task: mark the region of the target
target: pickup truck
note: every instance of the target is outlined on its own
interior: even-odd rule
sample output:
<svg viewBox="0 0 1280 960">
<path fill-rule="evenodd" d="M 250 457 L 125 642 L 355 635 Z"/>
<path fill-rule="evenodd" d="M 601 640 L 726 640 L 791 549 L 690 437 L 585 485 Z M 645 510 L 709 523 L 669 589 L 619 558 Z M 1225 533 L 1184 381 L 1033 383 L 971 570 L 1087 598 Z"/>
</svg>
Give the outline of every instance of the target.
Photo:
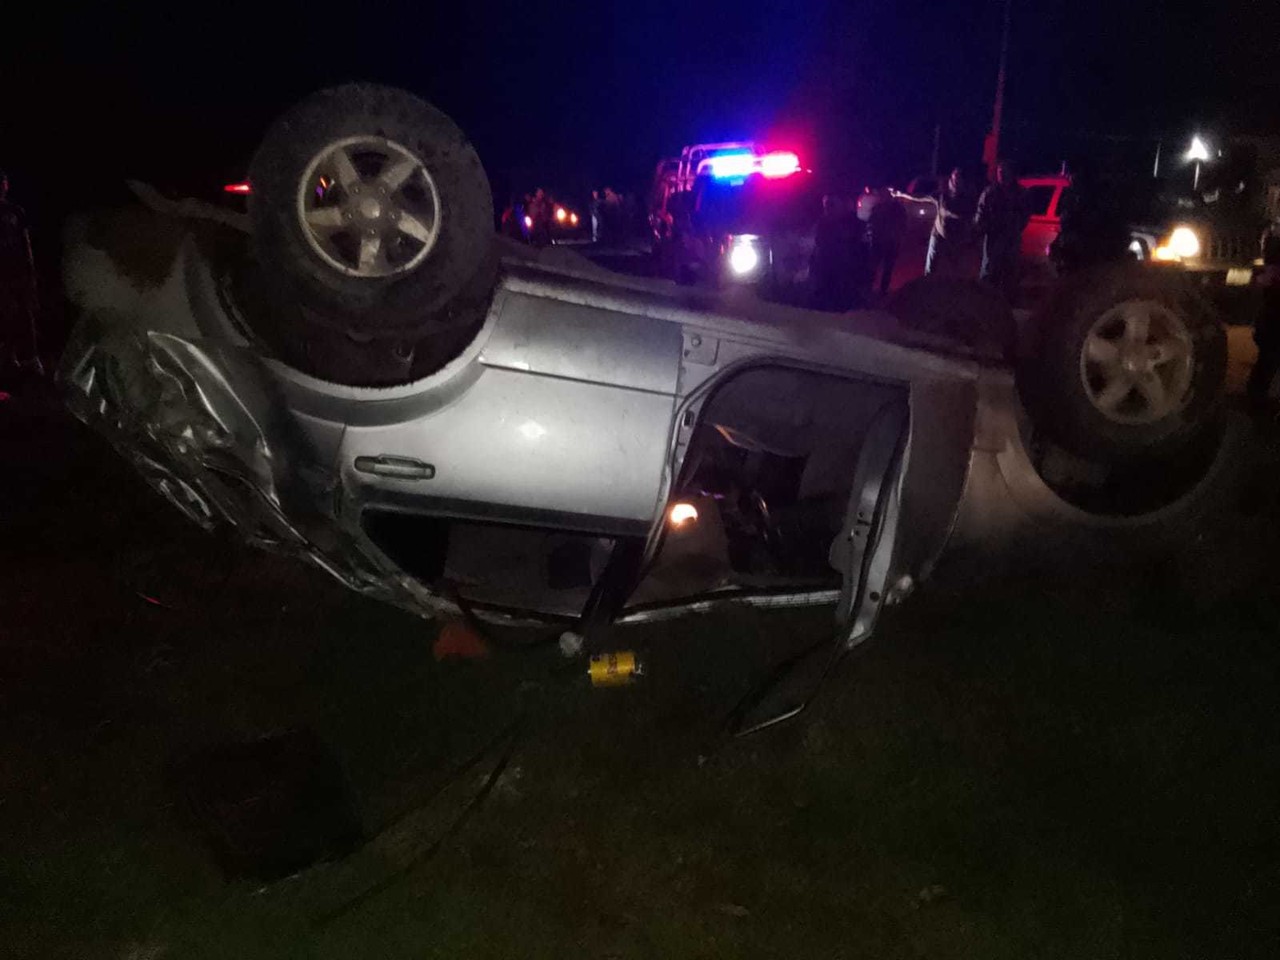
<svg viewBox="0 0 1280 960">
<path fill-rule="evenodd" d="M 1259 242 L 1263 225 L 1259 218 L 1215 216 L 1203 208 L 1163 210 L 1131 226 L 1129 251 L 1136 260 L 1165 264 L 1175 264 L 1206 288 L 1217 290 L 1226 287 L 1248 287 L 1252 282 L 1259 255 Z M 1023 258 L 1034 263 L 1048 261 L 1053 243 L 1061 232 L 1064 204 L 1072 187 L 1072 177 L 1059 175 L 1021 177 L 1019 182 L 1027 190 L 1031 215 L 1022 240 Z"/>
</svg>

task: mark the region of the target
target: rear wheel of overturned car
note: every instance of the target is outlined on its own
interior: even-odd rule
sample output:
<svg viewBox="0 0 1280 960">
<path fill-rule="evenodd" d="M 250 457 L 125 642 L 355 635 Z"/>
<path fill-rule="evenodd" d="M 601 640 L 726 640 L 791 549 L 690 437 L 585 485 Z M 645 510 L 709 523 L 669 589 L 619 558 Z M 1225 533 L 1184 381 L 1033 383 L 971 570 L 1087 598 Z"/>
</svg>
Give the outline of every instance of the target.
<svg viewBox="0 0 1280 960">
<path fill-rule="evenodd" d="M 350 383 L 384 383 L 432 372 L 456 355 L 482 321 L 495 276 L 492 194 L 478 156 L 459 128 L 442 112 L 404 91 L 370 84 L 354 84 L 321 91 L 300 102 L 274 122 L 250 167 L 252 241 L 261 284 L 270 302 L 276 343 L 309 345 L 305 351 L 287 355 L 321 377 Z"/>
<path fill-rule="evenodd" d="M 1226 336 L 1220 320 L 1207 300 L 1181 275 L 1162 269 L 1133 264 L 1112 266 L 1071 275 L 1053 294 L 1046 310 L 1033 320 L 1037 341 L 1031 357 L 1019 370 L 1020 390 L 1034 414 L 1037 426 L 1063 447 L 1086 459 L 1111 463 L 1167 457 L 1201 435 L 1212 420 L 1222 394 L 1226 368 Z"/>
</svg>

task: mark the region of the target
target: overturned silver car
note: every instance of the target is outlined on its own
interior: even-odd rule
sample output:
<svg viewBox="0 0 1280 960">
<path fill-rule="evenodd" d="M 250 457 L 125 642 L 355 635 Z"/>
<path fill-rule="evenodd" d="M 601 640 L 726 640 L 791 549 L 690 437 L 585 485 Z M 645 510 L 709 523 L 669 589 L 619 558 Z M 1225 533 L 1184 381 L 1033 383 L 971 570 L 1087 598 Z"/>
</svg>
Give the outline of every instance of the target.
<svg viewBox="0 0 1280 960">
<path fill-rule="evenodd" d="M 951 545 L 996 549 L 1018 535 L 1106 544 L 1167 528 L 1212 488 L 1235 431 L 1221 406 L 1224 333 L 1194 292 L 1150 268 L 1118 268 L 1066 283 L 1042 312 L 1019 321 L 996 297 L 968 283 L 915 284 L 884 312 L 822 313 L 611 274 L 574 255 L 497 246 L 485 174 L 463 134 L 440 112 L 402 92 L 361 84 L 318 93 L 278 121 L 253 162 L 248 217 L 139 190 L 137 207 L 78 219 L 69 228 L 66 287 L 80 319 L 60 372 L 72 411 L 106 435 L 156 489 L 200 526 L 232 525 L 251 543 L 311 560 L 353 589 L 425 615 L 557 624 L 588 651 L 606 624 L 666 617 L 724 604 L 836 606 L 836 655 L 869 637 L 882 607 L 905 597 Z"/>
</svg>

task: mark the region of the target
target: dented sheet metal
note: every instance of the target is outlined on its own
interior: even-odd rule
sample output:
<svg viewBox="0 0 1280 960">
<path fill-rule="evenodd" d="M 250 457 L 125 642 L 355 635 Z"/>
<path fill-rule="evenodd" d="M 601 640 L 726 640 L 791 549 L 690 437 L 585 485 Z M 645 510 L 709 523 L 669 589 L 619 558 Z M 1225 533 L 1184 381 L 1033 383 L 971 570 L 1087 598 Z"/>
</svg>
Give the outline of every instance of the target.
<svg viewBox="0 0 1280 960">
<path fill-rule="evenodd" d="M 335 502 L 333 468 L 343 424 L 293 414 L 269 365 L 231 331 L 202 330 L 188 298 L 201 292 L 192 276 L 208 272 L 195 241 L 188 237 L 163 276 L 125 273 L 103 250 L 76 245 L 68 257 L 67 284 L 81 315 L 58 372 L 68 408 L 77 418 L 106 438 L 155 490 L 205 531 L 229 524 L 251 545 L 311 562 L 356 592 L 430 616 L 455 609 L 370 552 L 358 538 L 347 535 L 328 507 Z"/>
</svg>

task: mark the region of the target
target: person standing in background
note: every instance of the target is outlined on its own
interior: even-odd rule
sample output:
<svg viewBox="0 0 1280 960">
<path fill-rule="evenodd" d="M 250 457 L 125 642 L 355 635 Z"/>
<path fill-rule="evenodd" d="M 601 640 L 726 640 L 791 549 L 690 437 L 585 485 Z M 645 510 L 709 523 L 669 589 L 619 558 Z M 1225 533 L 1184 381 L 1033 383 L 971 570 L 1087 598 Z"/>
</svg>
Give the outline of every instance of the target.
<svg viewBox="0 0 1280 960">
<path fill-rule="evenodd" d="M 605 186 L 601 194 L 600 209 L 600 234 L 605 243 L 616 244 L 621 240 L 622 197 L 609 186 Z"/>
<path fill-rule="evenodd" d="M 503 235 L 520 242 L 526 242 L 528 234 L 524 224 L 525 210 L 525 203 L 523 198 L 517 195 L 513 195 L 510 202 L 503 212 L 501 219 L 501 231 Z"/>
<path fill-rule="evenodd" d="M 846 197 L 830 194 L 823 198 L 823 214 L 817 226 L 810 270 L 813 287 L 813 305 L 817 310 L 843 312 L 862 306 L 867 264 L 867 249 L 864 239 L 864 226 Z"/>
<path fill-rule="evenodd" d="M 43 368 L 38 353 L 36 326 L 36 275 L 26 216 L 22 208 L 8 199 L 9 183 L 6 172 L 0 170 L 0 347 L 3 351 L 2 359 L 17 366 L 20 371 L 42 374 Z"/>
<path fill-rule="evenodd" d="M 590 199 L 589 210 L 591 229 L 591 239 L 593 243 L 599 242 L 600 230 L 601 204 L 600 192 L 592 189 Z"/>
<path fill-rule="evenodd" d="M 551 245 L 551 234 L 552 204 L 550 199 L 543 188 L 537 187 L 525 211 L 530 228 L 529 233 L 530 243 L 537 248 Z"/>
<path fill-rule="evenodd" d="M 901 244 L 907 228 L 907 212 L 893 196 L 890 188 L 883 187 L 876 192 L 877 198 L 871 209 L 868 223 L 870 255 L 870 267 L 872 286 L 876 288 L 878 275 L 878 292 L 882 297 L 888 294 Z"/>
<path fill-rule="evenodd" d="M 977 207 L 965 174 L 958 166 L 951 173 L 945 184 L 934 197 L 915 197 L 894 191 L 893 196 L 917 202 L 931 202 L 935 204 L 937 212 L 930 236 L 924 271 L 926 275 L 954 275 L 959 272 L 964 252 L 969 245 L 971 225 Z"/>
<path fill-rule="evenodd" d="M 980 278 L 990 283 L 1003 293 L 1011 303 L 1017 293 L 1019 260 L 1022 236 L 1029 218 L 1029 214 L 1025 191 L 1017 181 L 1015 166 L 1008 160 L 999 162 L 995 181 L 986 187 L 979 199 L 974 222 L 976 230 L 983 242 Z"/>
<path fill-rule="evenodd" d="M 1131 219 L 1126 201 L 1131 195 L 1130 191 L 1123 190 L 1107 172 L 1090 163 L 1082 163 L 1073 170 L 1070 188 L 1063 195 L 1058 204 L 1060 231 L 1049 247 L 1050 260 L 1060 273 L 1067 273 L 1102 264 L 1124 263 L 1133 258 L 1128 248 L 1131 238 L 1130 223 Z"/>
<path fill-rule="evenodd" d="M 1280 223 L 1273 223 L 1263 234 L 1261 244 L 1263 266 L 1255 281 L 1262 290 L 1261 310 L 1255 322 L 1253 336 L 1259 352 L 1246 386 L 1246 395 L 1251 407 L 1258 412 L 1264 412 L 1270 403 L 1272 385 L 1280 368 Z"/>
</svg>

